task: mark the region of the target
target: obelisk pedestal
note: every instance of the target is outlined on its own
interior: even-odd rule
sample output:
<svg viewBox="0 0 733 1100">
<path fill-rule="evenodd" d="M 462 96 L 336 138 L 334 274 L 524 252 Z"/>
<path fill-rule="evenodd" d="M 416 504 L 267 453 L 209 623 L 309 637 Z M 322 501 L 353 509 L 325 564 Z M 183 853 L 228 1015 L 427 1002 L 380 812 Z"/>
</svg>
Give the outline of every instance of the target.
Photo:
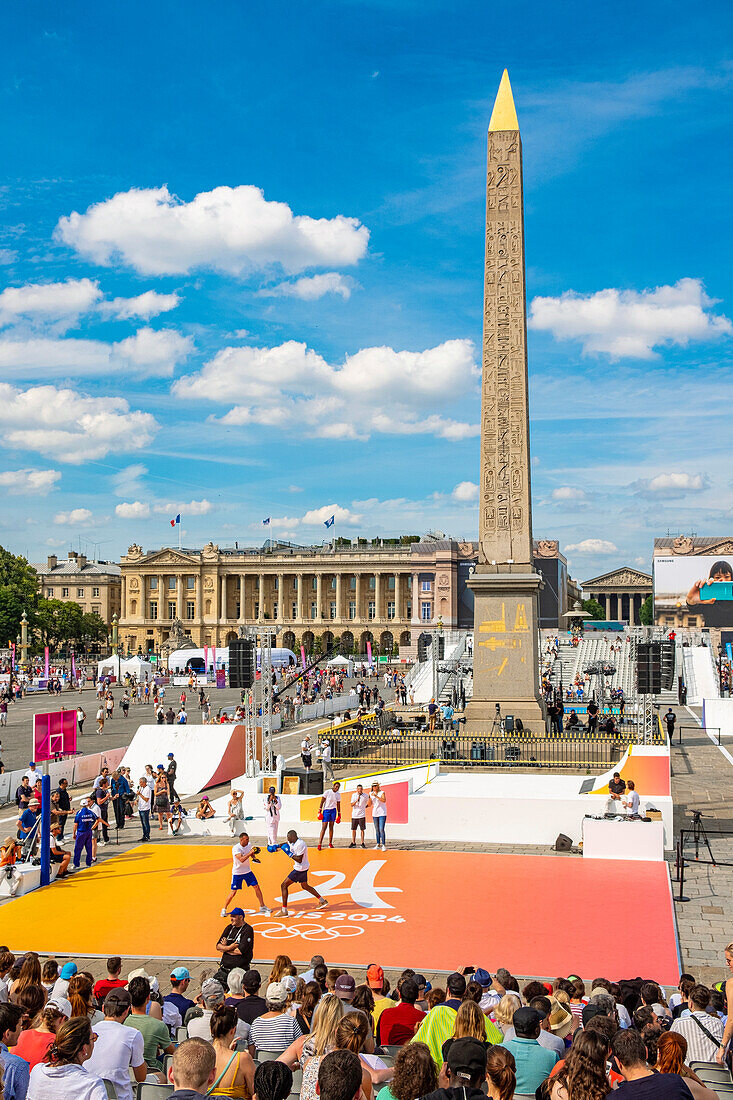
<svg viewBox="0 0 733 1100">
<path fill-rule="evenodd" d="M 487 733 L 495 728 L 497 702 L 503 715 L 512 714 L 534 733 L 545 733 L 544 712 L 539 680 L 538 593 L 543 581 L 533 568 L 532 540 L 521 139 L 508 74 L 504 72 L 494 106 L 488 136 L 482 394 L 481 459 L 479 494 L 479 563 L 469 582 L 475 601 L 474 624 L 474 696 L 467 709 L 468 732 Z"/>
</svg>

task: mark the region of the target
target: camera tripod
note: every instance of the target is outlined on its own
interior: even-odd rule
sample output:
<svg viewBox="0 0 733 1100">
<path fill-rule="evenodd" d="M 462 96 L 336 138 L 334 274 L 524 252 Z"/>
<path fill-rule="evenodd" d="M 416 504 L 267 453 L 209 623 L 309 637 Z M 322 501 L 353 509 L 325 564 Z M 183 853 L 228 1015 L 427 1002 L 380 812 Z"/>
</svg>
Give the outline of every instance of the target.
<svg viewBox="0 0 733 1100">
<path fill-rule="evenodd" d="M 693 821 L 692 836 L 695 848 L 695 859 L 699 860 L 699 849 L 701 844 L 704 844 L 707 849 L 712 865 L 717 866 L 711 847 L 707 832 L 704 824 L 702 820 L 702 812 L 698 810 L 692 810 Z"/>
<path fill-rule="evenodd" d="M 492 724 L 490 735 L 503 734 L 505 733 L 505 722 L 501 715 L 501 709 L 500 704 L 495 704 L 495 713 Z"/>
</svg>

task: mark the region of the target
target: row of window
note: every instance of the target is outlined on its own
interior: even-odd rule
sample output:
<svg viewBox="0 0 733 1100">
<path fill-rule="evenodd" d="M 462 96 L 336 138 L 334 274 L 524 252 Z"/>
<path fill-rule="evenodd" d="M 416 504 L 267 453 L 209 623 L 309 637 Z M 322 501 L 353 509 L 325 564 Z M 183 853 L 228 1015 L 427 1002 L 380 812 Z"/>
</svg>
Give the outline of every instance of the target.
<svg viewBox="0 0 733 1100">
<path fill-rule="evenodd" d="M 429 622 L 432 618 L 432 604 L 429 600 L 421 603 L 421 620 Z M 167 618 L 171 620 L 177 618 L 177 601 L 169 601 L 167 605 Z M 195 601 L 186 601 L 186 620 L 194 620 L 196 616 L 195 607 Z M 158 619 L 158 600 L 150 600 L 149 605 L 149 618 Z M 396 606 L 394 601 L 387 601 L 387 620 L 394 620 L 396 615 Z M 373 621 L 376 617 L 376 606 L 375 601 L 369 601 L 367 607 L 367 618 Z M 348 619 L 356 619 L 356 601 L 351 600 L 348 606 Z M 331 600 L 329 609 L 330 619 L 337 620 L 337 603 Z M 315 621 L 318 617 L 318 605 L 313 601 L 310 605 L 310 618 Z M 293 602 L 291 606 L 293 620 L 298 619 L 298 602 Z M 272 615 L 275 620 L 278 616 L 278 603 L 273 603 L 272 608 Z M 254 608 L 254 617 L 259 618 L 259 604 L 255 601 Z M 406 605 L 407 618 L 411 618 L 411 605 L 409 600 Z M 236 619 L 240 614 L 240 606 L 237 602 L 235 612 Z"/>
<path fill-rule="evenodd" d="M 172 575 L 163 580 L 169 591 L 176 591 L 178 578 Z M 432 588 L 432 579 L 421 579 L 420 584 L 421 592 L 430 592 Z M 153 576 L 148 578 L 148 591 L 158 591 L 158 577 Z M 188 590 L 194 590 L 196 578 L 192 576 L 188 576 L 183 579 Z M 395 590 L 396 584 L 395 576 L 388 576 L 387 581 L 387 590 Z M 368 581 L 368 587 L 374 591 L 376 585 L 376 576 L 370 575 Z M 349 586 L 352 590 L 356 590 L 356 576 L 349 576 Z M 331 590 L 336 590 L 337 584 L 336 576 L 332 576 L 330 582 Z M 280 579 L 276 576 L 271 578 L 273 582 L 273 587 L 277 591 Z M 317 590 L 317 576 L 312 576 L 312 590 Z M 292 577 L 292 590 L 297 592 L 297 577 Z M 259 587 L 259 577 L 254 577 L 257 587 Z"/>
<path fill-rule="evenodd" d="M 84 599 L 87 595 L 87 590 L 83 588 L 76 588 L 76 599 Z M 70 595 L 70 590 L 67 586 L 60 589 L 60 599 L 68 599 Z M 48 599 L 55 598 L 59 598 L 56 588 L 48 588 L 46 594 Z M 100 598 L 100 588 L 95 586 L 91 590 L 91 598 Z"/>
</svg>

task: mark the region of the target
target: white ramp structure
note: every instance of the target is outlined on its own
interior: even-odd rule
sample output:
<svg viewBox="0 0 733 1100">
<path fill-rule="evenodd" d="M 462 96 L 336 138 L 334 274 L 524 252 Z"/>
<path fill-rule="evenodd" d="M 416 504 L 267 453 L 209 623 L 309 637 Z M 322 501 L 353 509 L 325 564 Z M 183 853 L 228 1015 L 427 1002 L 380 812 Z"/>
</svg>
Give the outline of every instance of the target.
<svg viewBox="0 0 733 1100">
<path fill-rule="evenodd" d="M 245 726 L 241 724 L 178 725 L 153 724 L 139 726 L 120 764 L 131 769 L 131 777 L 134 783 L 145 773 L 145 764 L 151 764 L 155 769 L 159 763 L 166 766 L 168 753 L 173 752 L 177 765 L 176 790 L 180 796 L 187 796 L 230 781 L 246 771 L 245 750 Z"/>
</svg>

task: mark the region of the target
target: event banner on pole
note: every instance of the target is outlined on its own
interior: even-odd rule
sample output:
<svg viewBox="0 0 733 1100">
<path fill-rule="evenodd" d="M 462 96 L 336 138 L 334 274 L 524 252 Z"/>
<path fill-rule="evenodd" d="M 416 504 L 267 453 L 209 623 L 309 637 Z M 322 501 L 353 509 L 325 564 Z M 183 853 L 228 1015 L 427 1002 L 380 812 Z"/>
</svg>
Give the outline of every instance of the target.
<svg viewBox="0 0 733 1100">
<path fill-rule="evenodd" d="M 368 662 L 371 666 L 373 663 L 371 641 L 367 641 L 366 645 L 367 651 Z"/>
<path fill-rule="evenodd" d="M 301 657 L 302 667 L 304 671 L 306 668 L 306 657 L 305 650 L 304 646 L 301 646 Z"/>
<path fill-rule="evenodd" d="M 47 645 L 44 649 L 44 676 L 47 681 L 50 676 L 50 667 L 49 648 Z"/>
</svg>

